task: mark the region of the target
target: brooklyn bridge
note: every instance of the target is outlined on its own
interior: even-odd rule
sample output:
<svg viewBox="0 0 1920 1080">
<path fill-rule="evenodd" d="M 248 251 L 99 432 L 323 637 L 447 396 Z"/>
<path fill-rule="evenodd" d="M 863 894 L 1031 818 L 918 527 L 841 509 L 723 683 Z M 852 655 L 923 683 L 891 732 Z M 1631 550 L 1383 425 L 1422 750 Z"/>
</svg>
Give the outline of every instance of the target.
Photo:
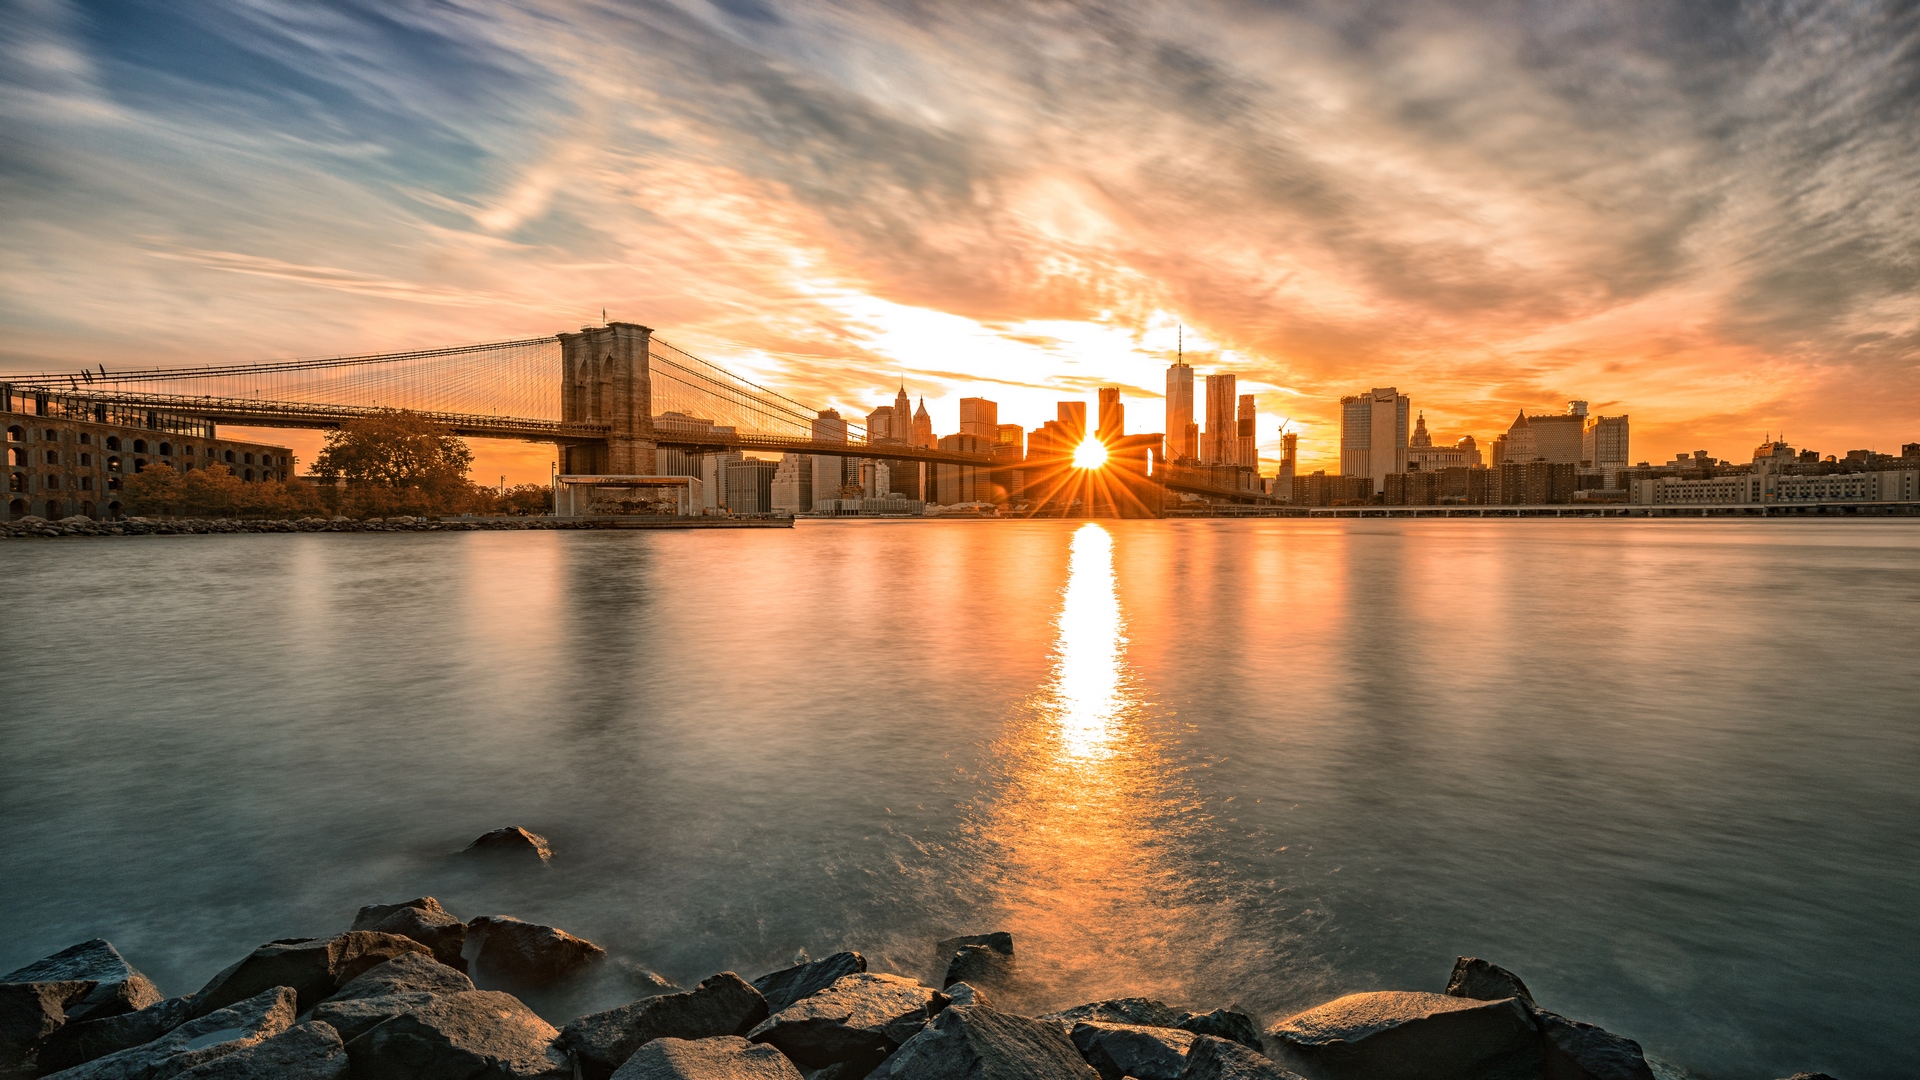
<svg viewBox="0 0 1920 1080">
<path fill-rule="evenodd" d="M 674 346 L 640 324 L 615 322 L 549 337 L 371 355 L 135 370 L 95 370 L 3 377 L 0 408 L 80 420 L 132 422 L 160 430 L 187 424 L 326 429 L 387 410 L 404 409 L 425 416 L 460 436 L 555 443 L 563 474 L 620 476 L 653 473 L 656 450 L 823 455 L 992 468 L 1009 464 L 991 453 L 948 450 L 877 436 L 848 421 L 820 424 L 828 414 Z M 1137 476 L 1120 501 L 1144 509 L 1159 502 L 1143 486 L 1245 503 L 1268 502 L 1262 492 L 1213 487 L 1208 476 L 1160 461 L 1160 436 L 1131 436 L 1111 448 L 1115 472 Z"/>
</svg>

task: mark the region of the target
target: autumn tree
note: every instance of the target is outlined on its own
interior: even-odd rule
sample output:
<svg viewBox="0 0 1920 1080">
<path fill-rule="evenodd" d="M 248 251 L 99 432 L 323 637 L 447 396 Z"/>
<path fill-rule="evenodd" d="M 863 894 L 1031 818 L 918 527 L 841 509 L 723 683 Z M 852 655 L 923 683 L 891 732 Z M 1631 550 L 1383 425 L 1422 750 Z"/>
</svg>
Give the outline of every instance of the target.
<svg viewBox="0 0 1920 1080">
<path fill-rule="evenodd" d="M 330 484 L 345 482 L 345 510 L 363 516 L 448 513 L 466 510 L 475 502 L 476 490 L 466 477 L 472 462 L 472 450 L 443 426 L 409 410 L 383 410 L 375 414 L 349 421 L 327 434 L 324 446 L 313 465 L 312 474 Z"/>
</svg>

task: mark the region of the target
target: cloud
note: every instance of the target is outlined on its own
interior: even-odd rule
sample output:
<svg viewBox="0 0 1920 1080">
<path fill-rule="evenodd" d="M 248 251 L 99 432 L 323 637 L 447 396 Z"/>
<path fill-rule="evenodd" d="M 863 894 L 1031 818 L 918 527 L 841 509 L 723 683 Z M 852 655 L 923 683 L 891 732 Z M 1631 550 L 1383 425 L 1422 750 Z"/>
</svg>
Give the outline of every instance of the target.
<svg viewBox="0 0 1920 1080">
<path fill-rule="evenodd" d="M 1787 426 L 1825 444 L 1907 439 L 1920 386 L 1920 127 L 1920 13 L 1896 3 L 1713 4 L 1183 3 L 1154 5 L 657 3 L 317 5 L 274 0 L 98 9 L 39 0 L 10 9 L 0 27 L 0 183 L 21 226 L 0 240 L 5 362 L 37 368 L 66 357 L 256 356 L 349 352 L 551 332 L 595 319 L 603 306 L 808 401 L 866 408 L 902 374 L 921 383 L 944 429 L 970 378 L 994 385 L 1006 416 L 1031 425 L 1051 414 L 1052 398 L 1107 380 L 1153 393 L 1177 323 L 1205 334 L 1217 363 L 1258 387 L 1268 428 L 1294 414 L 1309 460 L 1329 461 L 1339 394 L 1396 384 L 1450 432 L 1491 436 L 1512 417 L 1581 397 L 1632 412 L 1640 457 Z M 1150 396 L 1132 410 L 1135 427 L 1159 415 Z M 1863 408 L 1862 384 L 1889 388 Z"/>
</svg>

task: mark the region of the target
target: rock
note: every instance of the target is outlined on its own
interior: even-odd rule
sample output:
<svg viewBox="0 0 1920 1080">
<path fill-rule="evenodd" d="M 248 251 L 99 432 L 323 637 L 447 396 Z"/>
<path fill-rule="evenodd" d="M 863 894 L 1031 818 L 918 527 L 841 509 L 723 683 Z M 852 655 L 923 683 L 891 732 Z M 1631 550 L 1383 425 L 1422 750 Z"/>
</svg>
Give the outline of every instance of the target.
<svg viewBox="0 0 1920 1080">
<path fill-rule="evenodd" d="M 1197 1035 L 1190 1047 L 1181 1080 L 1304 1080 L 1299 1075 L 1280 1067 L 1265 1056 L 1237 1042 L 1209 1035 Z"/>
<path fill-rule="evenodd" d="M 1156 1000 L 1135 997 L 1108 1000 L 1078 1005 L 1065 1010 L 1044 1015 L 1040 1019 L 1056 1022 L 1069 1031 L 1078 1021 L 1173 1028 L 1178 1026 L 1185 1015 Z"/>
<path fill-rule="evenodd" d="M 722 1036 L 692 1040 L 664 1037 L 651 1041 L 630 1057 L 612 1076 L 617 1080 L 801 1080 L 802 1075 L 786 1057 L 772 1047 L 753 1044 L 740 1037 Z"/>
<path fill-rule="evenodd" d="M 552 850 L 546 838 L 520 827 L 506 827 L 491 831 L 474 840 L 462 853 L 530 857 L 544 863 L 552 857 Z"/>
<path fill-rule="evenodd" d="M 1532 995 L 1517 975 L 1499 966 L 1478 958 L 1458 957 L 1451 973 L 1445 993 L 1449 995 L 1481 1000 L 1494 1000 L 1517 997 L 1530 1006 L 1535 1004 Z"/>
<path fill-rule="evenodd" d="M 986 992 L 965 982 L 958 982 L 945 987 L 942 991 L 949 997 L 951 1005 L 968 1006 L 987 1006 L 992 1004 Z"/>
<path fill-rule="evenodd" d="M 1001 1013 L 985 1006 L 948 1008 L 916 1036 L 904 1043 L 888 1062 L 886 1075 L 896 1080 L 1095 1080 L 1097 1073 L 1082 1058 L 1071 1041 L 1057 1024 Z"/>
<path fill-rule="evenodd" d="M 68 1022 L 80 1022 L 143 1009 L 161 1000 L 162 996 L 155 985 L 126 961 L 113 945 L 103 939 L 96 938 L 73 946 L 0 977 L 0 983 L 58 982 L 85 980 L 97 984 L 85 999 L 65 1009 Z"/>
<path fill-rule="evenodd" d="M 936 944 L 936 952 L 943 957 L 949 957 L 956 951 L 965 946 L 981 946 L 1009 959 L 1013 959 L 1014 953 L 1012 934 L 1005 932 L 991 932 L 986 934 L 961 936 L 942 940 Z"/>
<path fill-rule="evenodd" d="M 962 981 L 992 983 L 1004 980 L 1010 972 L 1014 958 L 1012 936 L 1004 931 L 945 939 L 937 944 L 938 953 L 947 959 L 943 987 Z"/>
<path fill-rule="evenodd" d="M 471 969 L 484 979 L 495 979 L 522 986 L 536 986 L 574 975 L 606 956 L 605 950 L 591 942 L 553 927 L 528 922 L 508 916 L 481 916 L 467 923 L 467 948 Z"/>
<path fill-rule="evenodd" d="M 1828 1074 L 1821 1072 L 1801 1072 L 1793 1075 L 1785 1080 L 1837 1080 Z"/>
<path fill-rule="evenodd" d="M 827 988 L 843 976 L 867 971 L 866 959 L 858 952 L 841 952 L 814 962 L 800 964 L 764 975 L 754 980 L 752 984 L 763 996 L 771 1013 L 778 1013 L 800 1000 Z"/>
<path fill-rule="evenodd" d="M 406 953 L 373 967 L 344 984 L 326 1000 L 336 1002 L 414 992 L 433 994 L 457 993 L 477 989 L 465 973 L 441 963 L 429 956 L 417 953 Z"/>
<path fill-rule="evenodd" d="M 1265 1053 L 1257 1026 L 1251 1017 L 1245 1014 L 1224 1009 L 1218 1009 L 1204 1014 L 1189 1014 L 1177 1024 L 1180 1029 L 1200 1035 L 1207 1035 L 1230 1040 L 1259 1052 Z"/>
<path fill-rule="evenodd" d="M 296 1025 L 275 1036 L 178 1074 L 179 1080 L 346 1080 L 350 1064 L 341 1036 L 326 1023 L 309 1022 Z"/>
<path fill-rule="evenodd" d="M 689 1041 L 744 1035 L 770 1016 L 761 994 L 731 971 L 708 978 L 691 991 L 645 998 L 617 1008 L 582 1017 L 567 1025 L 561 1036 L 562 1045 L 572 1053 L 585 1080 L 605 1080 L 642 1046 L 660 1038 Z"/>
<path fill-rule="evenodd" d="M 875 1064 L 915 1034 L 949 1003 L 945 995 L 910 979 L 884 974 L 859 973 L 843 976 L 825 990 L 810 995 L 758 1024 L 747 1036 L 751 1041 L 771 1044 L 803 1067 L 820 1068 L 840 1062 L 868 1062 Z"/>
<path fill-rule="evenodd" d="M 39 1060 L 43 1073 L 64 1070 L 128 1048 L 152 1042 L 197 1016 L 193 995 L 167 999 L 137 1011 L 78 1023 L 70 1023 L 48 1036 L 39 1053 Z"/>
<path fill-rule="evenodd" d="M 426 1006 L 440 999 L 441 995 L 428 992 L 413 991 L 370 997 L 324 1001 L 309 1014 L 312 1021 L 323 1022 L 334 1028 L 344 1042 L 350 1042 L 388 1020 Z"/>
<path fill-rule="evenodd" d="M 220 973 L 194 995 L 197 1016 L 278 986 L 292 987 L 299 996 L 301 1013 L 309 1010 L 351 980 L 398 955 L 409 953 L 429 954 L 426 947 L 405 937 L 375 932 L 351 931 L 326 938 L 282 940 L 268 943 Z"/>
<path fill-rule="evenodd" d="M 63 1080 L 162 1080 L 260 1043 L 292 1027 L 296 1011 L 296 993 L 291 987 L 275 987 L 225 1008 L 217 1009 L 182 1024 L 153 1041 L 119 1051 L 53 1074 Z"/>
<path fill-rule="evenodd" d="M 446 996 L 385 1021 L 346 1044 L 358 1080 L 460 1080 L 484 1076 L 492 1080 L 566 1080 L 573 1074 L 565 1053 L 554 1044 L 558 1032 L 512 995 L 493 991 L 469 991 Z"/>
<path fill-rule="evenodd" d="M 1533 1015 L 1543 1034 L 1543 1065 L 1545 1080 L 1655 1080 L 1655 1076 L 1645 1059 L 1638 1043 L 1595 1026 L 1536 1009 Z"/>
<path fill-rule="evenodd" d="M 464 971 L 467 966 L 462 956 L 466 934 L 465 923 L 444 910 L 433 897 L 422 897 L 395 905 L 372 905 L 361 908 L 351 928 L 355 930 L 375 931 L 403 936 L 427 946 L 440 963 Z"/>
<path fill-rule="evenodd" d="M 37 1073 L 39 1052 L 46 1039 L 67 1024 L 68 1008 L 80 1005 L 99 985 L 91 980 L 22 982 L 0 984 L 0 1077 L 30 1076 Z"/>
<path fill-rule="evenodd" d="M 1177 1028 L 1080 1022 L 1073 1027 L 1069 1037 L 1084 1059 L 1106 1080 L 1121 1080 L 1127 1076 L 1142 1080 L 1178 1080 L 1185 1066 L 1186 1054 L 1195 1036 Z"/>
<path fill-rule="evenodd" d="M 1541 1038 L 1527 1007 L 1513 997 L 1491 1002 L 1455 996 L 1412 992 L 1373 992 L 1348 995 L 1289 1018 L 1271 1028 L 1264 1041 L 1275 1059 L 1319 1080 L 1497 1080 L 1509 1076 L 1537 1076 L 1541 1067 Z"/>
</svg>

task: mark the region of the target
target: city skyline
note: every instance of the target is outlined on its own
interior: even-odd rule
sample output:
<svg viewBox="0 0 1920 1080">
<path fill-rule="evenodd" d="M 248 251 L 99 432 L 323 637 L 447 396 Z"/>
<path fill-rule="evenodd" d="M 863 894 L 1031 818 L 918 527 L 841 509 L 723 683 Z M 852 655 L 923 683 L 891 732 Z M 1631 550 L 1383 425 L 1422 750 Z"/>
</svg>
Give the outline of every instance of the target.
<svg viewBox="0 0 1920 1080">
<path fill-rule="evenodd" d="M 1919 183 L 1909 83 L 1872 73 L 1903 69 L 1904 30 L 1869 10 L 1814 5 L 1772 23 L 1749 11 L 1633 14 L 1599 5 L 1497 15 L 1439 5 L 1257 11 L 1202 5 L 1123 12 L 724 8 L 559 9 L 544 17 L 488 6 L 376 14 L 355 7 L 150 9 L 138 34 L 84 8 L 49 3 L 16 10 L 0 70 L 15 161 L 0 365 L 10 370 L 253 360 L 518 337 L 613 316 L 670 329 L 677 341 L 849 416 L 905 376 L 948 431 L 959 396 L 994 397 L 1008 420 L 1032 428 L 1058 398 L 1114 383 L 1148 411 L 1184 328 L 1186 359 L 1256 395 L 1261 457 L 1276 457 L 1274 418 L 1293 417 L 1305 467 L 1328 464 L 1339 396 L 1358 384 L 1422 386 L 1437 430 L 1491 434 L 1518 412 L 1583 397 L 1601 414 L 1630 411 L 1647 456 L 1746 444 L 1770 430 L 1823 446 L 1895 444 L 1920 395 L 1920 321 L 1904 260 L 1917 228 L 1900 208 Z M 481 470 L 539 476 L 550 456 L 529 448 L 481 446 Z"/>
</svg>

